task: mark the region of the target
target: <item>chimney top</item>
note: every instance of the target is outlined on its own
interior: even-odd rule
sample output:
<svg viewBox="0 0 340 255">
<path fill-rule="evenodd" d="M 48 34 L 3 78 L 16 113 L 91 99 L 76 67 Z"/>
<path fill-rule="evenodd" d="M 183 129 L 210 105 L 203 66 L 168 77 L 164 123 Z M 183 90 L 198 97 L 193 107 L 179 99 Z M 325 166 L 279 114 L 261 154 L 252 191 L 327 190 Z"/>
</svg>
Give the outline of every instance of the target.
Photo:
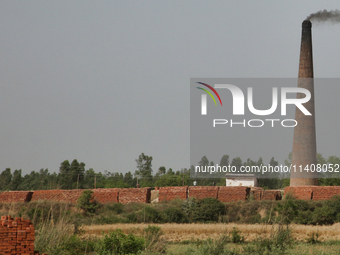
<svg viewBox="0 0 340 255">
<path fill-rule="evenodd" d="M 302 27 L 305 28 L 311 28 L 312 26 L 311 21 L 307 20 L 304 20 L 302 24 Z"/>
</svg>

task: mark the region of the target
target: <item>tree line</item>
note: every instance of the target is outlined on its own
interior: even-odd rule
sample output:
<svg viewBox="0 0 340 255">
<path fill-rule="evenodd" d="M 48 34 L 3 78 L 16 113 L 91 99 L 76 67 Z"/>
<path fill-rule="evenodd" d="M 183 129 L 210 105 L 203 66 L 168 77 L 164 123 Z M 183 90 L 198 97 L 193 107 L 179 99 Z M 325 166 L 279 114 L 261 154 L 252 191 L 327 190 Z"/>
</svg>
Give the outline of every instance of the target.
<svg viewBox="0 0 340 255">
<path fill-rule="evenodd" d="M 124 174 L 116 172 L 112 173 L 108 171 L 100 172 L 95 172 L 93 168 L 85 169 L 85 163 L 81 162 L 75 159 L 70 163 L 67 159 L 60 164 L 59 173 L 52 173 L 47 169 L 41 169 L 38 171 L 32 171 L 30 174 L 22 175 L 22 170 L 14 170 L 13 173 L 9 167 L 0 173 L 0 191 L 13 190 L 37 190 L 60 189 L 82 189 L 107 188 L 155 187 L 172 186 L 188 186 L 193 185 L 194 178 L 190 178 L 190 171 L 193 167 L 176 170 L 162 166 L 155 173 L 152 168 L 152 157 L 142 153 L 136 160 L 136 169 L 133 174 L 131 171 Z M 289 186 L 289 178 L 277 175 L 273 178 L 259 179 L 259 186 L 270 189 L 277 189 Z M 229 155 L 223 155 L 219 165 L 227 165 L 229 164 L 238 168 L 242 166 L 260 165 L 264 162 L 261 157 L 255 161 L 248 159 L 245 161 L 238 157 L 229 160 Z M 208 186 L 212 185 L 225 186 L 226 182 L 226 178 L 205 178 L 203 179 L 197 179 L 197 185 L 202 186 Z M 318 154 L 318 163 L 323 164 L 331 163 L 334 164 L 340 164 L 340 158 L 333 156 L 325 158 Z M 319 179 L 319 185 L 340 185 L 340 179 L 336 178 L 330 178 L 326 179 Z M 215 164 L 207 159 L 204 155 L 199 163 L 200 166 Z M 279 163 L 273 157 L 268 164 L 275 166 Z M 285 163 L 290 165 L 291 157 L 291 153 Z"/>
</svg>

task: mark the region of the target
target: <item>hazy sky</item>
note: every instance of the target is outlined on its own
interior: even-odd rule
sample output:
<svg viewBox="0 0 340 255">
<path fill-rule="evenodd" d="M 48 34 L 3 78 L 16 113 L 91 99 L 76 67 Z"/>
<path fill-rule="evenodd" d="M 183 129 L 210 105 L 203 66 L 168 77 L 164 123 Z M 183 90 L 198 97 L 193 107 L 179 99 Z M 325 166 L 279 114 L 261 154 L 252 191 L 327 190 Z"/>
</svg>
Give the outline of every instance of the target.
<svg viewBox="0 0 340 255">
<path fill-rule="evenodd" d="M 96 171 L 127 172 L 136 170 L 135 160 L 142 152 L 153 157 L 153 169 L 163 166 L 177 170 L 190 166 L 189 158 L 190 154 L 189 91 L 190 78 L 257 77 L 297 77 L 301 34 L 301 23 L 309 14 L 324 9 L 337 9 L 339 1 L 163 1 L 2 1 L 0 3 L 0 107 L 1 126 L 0 171 L 8 167 L 12 169 L 22 169 L 24 174 L 44 168 L 58 172 L 61 161 L 77 159 Z M 313 26 L 314 77 L 340 77 L 340 25 Z M 326 146 L 317 149 L 326 156 L 339 155 L 340 145 L 330 152 Z M 318 139 L 324 139 L 328 134 L 317 133 Z M 273 155 L 262 155 L 267 158 Z"/>
</svg>

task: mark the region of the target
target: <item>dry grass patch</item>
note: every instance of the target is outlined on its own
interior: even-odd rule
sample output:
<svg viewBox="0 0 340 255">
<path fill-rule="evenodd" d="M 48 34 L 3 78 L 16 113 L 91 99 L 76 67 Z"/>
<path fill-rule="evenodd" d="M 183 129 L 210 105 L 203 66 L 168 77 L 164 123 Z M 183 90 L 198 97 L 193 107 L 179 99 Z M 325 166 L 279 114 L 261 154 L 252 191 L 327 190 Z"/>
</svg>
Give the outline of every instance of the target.
<svg viewBox="0 0 340 255">
<path fill-rule="evenodd" d="M 238 228 L 243 236 L 245 237 L 245 241 L 252 241 L 260 237 L 263 238 L 269 238 L 273 225 L 255 224 L 180 224 L 114 224 L 112 225 L 94 225 L 81 227 L 85 231 L 85 235 L 99 235 L 103 232 L 106 233 L 112 230 L 121 229 L 125 233 L 142 234 L 143 229 L 151 225 L 160 227 L 164 233 L 165 238 L 170 241 L 178 242 L 186 240 L 193 240 L 200 239 L 202 240 L 210 238 L 215 239 L 219 238 L 222 234 L 227 234 L 227 236 L 234 227 Z M 307 239 L 310 234 L 319 232 L 319 241 L 334 240 L 340 240 L 340 222 L 331 226 L 315 226 L 295 225 L 291 225 L 293 238 L 296 240 L 303 241 Z"/>
</svg>

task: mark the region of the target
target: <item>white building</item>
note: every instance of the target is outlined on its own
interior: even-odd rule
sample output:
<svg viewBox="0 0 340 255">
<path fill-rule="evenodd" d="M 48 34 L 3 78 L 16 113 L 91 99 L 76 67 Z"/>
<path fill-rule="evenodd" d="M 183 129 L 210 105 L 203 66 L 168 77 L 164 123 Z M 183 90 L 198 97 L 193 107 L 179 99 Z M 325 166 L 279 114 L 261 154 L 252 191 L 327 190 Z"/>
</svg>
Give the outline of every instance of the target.
<svg viewBox="0 0 340 255">
<path fill-rule="evenodd" d="M 226 177 L 226 186 L 241 186 L 254 187 L 258 187 L 258 178 L 253 174 L 227 174 Z"/>
</svg>

